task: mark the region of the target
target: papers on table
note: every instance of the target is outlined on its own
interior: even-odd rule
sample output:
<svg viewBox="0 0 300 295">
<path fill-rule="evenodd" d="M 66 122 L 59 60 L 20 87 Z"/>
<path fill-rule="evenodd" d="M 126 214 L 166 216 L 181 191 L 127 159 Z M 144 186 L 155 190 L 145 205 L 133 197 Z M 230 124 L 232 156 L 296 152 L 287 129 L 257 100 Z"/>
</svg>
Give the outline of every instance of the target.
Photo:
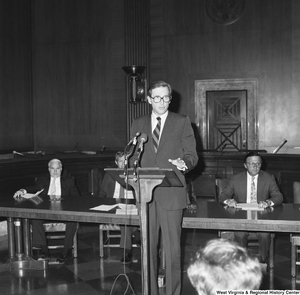
<svg viewBox="0 0 300 295">
<path fill-rule="evenodd" d="M 138 211 L 136 205 L 130 204 L 118 204 L 118 208 L 119 207 L 116 211 L 116 214 L 124 215 L 128 214 L 126 215 L 138 215 Z"/>
<path fill-rule="evenodd" d="M 244 210 L 248 210 L 263 211 L 264 209 L 265 208 L 260 208 L 257 203 L 237 203 L 235 208 L 241 209 Z"/>
<path fill-rule="evenodd" d="M 126 204 L 118 203 L 120 204 L 108 205 L 101 205 L 91 208 L 90 209 L 90 210 L 103 211 L 107 212 L 113 209 L 116 209 L 116 213 L 114 214 L 123 215 L 138 215 L 138 211 L 136 205 L 132 204 Z"/>
<path fill-rule="evenodd" d="M 45 190 L 43 189 L 39 191 L 34 194 L 30 193 L 27 193 L 21 196 L 23 197 L 21 198 L 30 199 L 37 196 L 43 191 Z"/>
</svg>

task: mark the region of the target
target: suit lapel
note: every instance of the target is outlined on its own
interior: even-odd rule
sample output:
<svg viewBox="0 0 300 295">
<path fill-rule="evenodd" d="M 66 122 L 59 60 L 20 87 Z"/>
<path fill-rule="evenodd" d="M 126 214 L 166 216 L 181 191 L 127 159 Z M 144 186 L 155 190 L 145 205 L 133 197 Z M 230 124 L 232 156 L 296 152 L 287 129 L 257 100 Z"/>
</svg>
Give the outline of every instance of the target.
<svg viewBox="0 0 300 295">
<path fill-rule="evenodd" d="M 174 128 L 176 121 L 175 123 L 174 118 L 172 112 L 169 111 L 168 115 L 165 122 L 163 130 L 161 134 L 158 150 L 159 151 L 164 144 L 168 139 L 169 136 Z"/>
<path fill-rule="evenodd" d="M 149 143 L 153 152 L 154 153 L 155 153 L 152 137 L 152 129 L 151 114 L 150 115 L 145 117 L 145 121 L 144 126 L 145 126 L 145 130 L 147 130 L 148 140 Z"/>
<path fill-rule="evenodd" d="M 62 177 L 60 177 L 61 192 L 61 195 L 64 195 L 65 190 L 66 191 L 65 187 L 65 183 L 62 179 Z"/>
<path fill-rule="evenodd" d="M 245 200 L 242 202 L 247 202 L 247 171 L 244 171 L 244 177 L 241 178 L 241 180 L 240 184 L 242 188 L 243 192 L 243 194 L 241 195 L 245 196 Z"/>
<path fill-rule="evenodd" d="M 260 171 L 258 176 L 257 183 L 257 201 L 260 195 L 261 196 L 263 195 L 264 179 L 264 174 Z"/>
</svg>

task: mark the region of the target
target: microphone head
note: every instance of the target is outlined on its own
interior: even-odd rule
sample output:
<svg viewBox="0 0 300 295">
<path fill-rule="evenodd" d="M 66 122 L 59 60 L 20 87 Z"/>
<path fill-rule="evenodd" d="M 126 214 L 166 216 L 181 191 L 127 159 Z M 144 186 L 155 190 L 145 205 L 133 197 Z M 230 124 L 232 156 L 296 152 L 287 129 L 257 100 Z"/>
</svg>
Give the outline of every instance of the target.
<svg viewBox="0 0 300 295">
<path fill-rule="evenodd" d="M 142 135 L 141 133 L 140 141 L 147 142 L 148 138 L 148 136 L 147 135 L 143 133 Z"/>
</svg>

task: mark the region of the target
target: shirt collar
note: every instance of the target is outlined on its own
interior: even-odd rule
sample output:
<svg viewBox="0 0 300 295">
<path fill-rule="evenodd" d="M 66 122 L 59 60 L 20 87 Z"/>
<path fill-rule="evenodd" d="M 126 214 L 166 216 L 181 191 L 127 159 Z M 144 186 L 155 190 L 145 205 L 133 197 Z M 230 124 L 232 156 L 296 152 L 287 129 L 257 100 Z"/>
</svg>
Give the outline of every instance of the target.
<svg viewBox="0 0 300 295">
<path fill-rule="evenodd" d="M 160 117 L 161 119 L 161 120 L 165 121 L 167 117 L 168 113 L 168 109 L 163 115 L 156 116 L 158 115 L 154 114 L 153 110 L 151 115 L 152 117 L 153 118 L 156 120 L 157 117 Z"/>
</svg>

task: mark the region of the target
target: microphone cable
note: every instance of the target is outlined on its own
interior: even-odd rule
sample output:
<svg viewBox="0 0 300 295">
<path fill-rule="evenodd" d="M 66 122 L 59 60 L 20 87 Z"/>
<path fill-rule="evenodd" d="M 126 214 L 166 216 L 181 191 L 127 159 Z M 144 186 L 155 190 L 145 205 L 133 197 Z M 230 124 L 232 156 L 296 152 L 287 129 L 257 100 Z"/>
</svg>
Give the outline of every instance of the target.
<svg viewBox="0 0 300 295">
<path fill-rule="evenodd" d="M 126 265 L 124 262 L 123 269 L 123 273 L 117 275 L 117 277 L 115 279 L 111 288 L 110 295 L 114 294 L 112 293 L 114 289 L 115 285 L 120 278 L 124 277 L 127 283 L 125 291 L 124 290 L 123 295 L 126 295 L 129 288 L 131 289 L 132 293 L 132 295 L 136 295 L 136 294 L 129 280 L 129 278 L 126 271 Z M 126 215 L 124 226 L 124 236 L 126 237 L 127 235 L 128 220 L 130 215 L 129 215 L 127 210 L 128 190 L 129 186 L 127 181 L 125 181 L 125 186 L 124 197 L 126 206 L 125 207 L 125 217 Z M 124 170 L 125 180 L 128 176 L 128 165 L 126 166 L 124 166 Z M 125 247 L 126 239 L 125 237 L 124 241 L 123 252 L 122 254 L 125 259 L 126 250 Z M 124 154 L 126 158 L 125 150 L 124 153 Z M 125 149 L 126 151 L 126 146 Z"/>
</svg>

